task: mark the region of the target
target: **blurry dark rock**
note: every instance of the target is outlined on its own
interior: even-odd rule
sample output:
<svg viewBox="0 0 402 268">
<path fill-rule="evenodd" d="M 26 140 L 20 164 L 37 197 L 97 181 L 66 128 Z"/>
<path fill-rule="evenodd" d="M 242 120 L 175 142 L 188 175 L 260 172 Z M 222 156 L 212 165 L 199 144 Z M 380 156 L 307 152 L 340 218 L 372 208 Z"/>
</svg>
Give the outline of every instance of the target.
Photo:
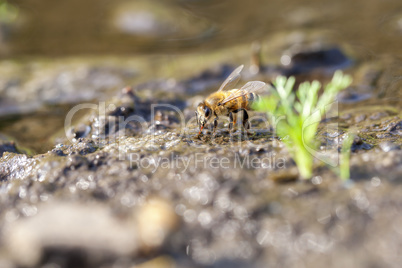
<svg viewBox="0 0 402 268">
<path fill-rule="evenodd" d="M 0 139 L 0 157 L 2 157 L 4 152 L 7 152 L 18 153 L 15 142 L 11 141 L 4 140 Z"/>
<path fill-rule="evenodd" d="M 370 144 L 365 142 L 360 138 L 362 137 L 356 136 L 354 139 L 351 147 L 351 151 L 354 152 L 361 150 L 369 150 L 373 148 L 374 147 Z"/>
<path fill-rule="evenodd" d="M 75 127 L 71 129 L 71 138 L 76 140 L 80 138 L 84 138 L 87 137 L 91 130 L 91 127 L 87 125 L 83 124 L 80 124 Z"/>
<path fill-rule="evenodd" d="M 292 75 L 305 74 L 314 71 L 321 71 L 332 72 L 338 69 L 343 69 L 347 67 L 352 63 L 350 59 L 338 48 L 324 48 L 322 49 L 308 49 L 301 51 L 291 52 L 282 56 L 282 63 L 284 63 L 285 69 L 285 74 L 288 76 Z"/>
<path fill-rule="evenodd" d="M 397 135 L 401 136 L 402 134 L 402 121 L 398 121 L 400 122 L 394 122 L 389 125 L 388 128 L 389 133 L 391 133 L 393 135 Z"/>
<path fill-rule="evenodd" d="M 57 148 L 53 149 L 52 148 L 51 153 L 53 153 L 58 156 L 66 156 L 66 154 L 62 151 L 64 150 L 56 149 Z"/>
<path fill-rule="evenodd" d="M 371 96 L 371 94 L 367 93 L 361 93 L 355 92 L 347 89 L 340 92 L 337 97 L 337 100 L 342 103 L 352 103 L 362 101 L 370 98 Z"/>
<path fill-rule="evenodd" d="M 124 118 L 126 118 L 131 114 L 133 114 L 134 110 L 134 108 L 130 105 L 126 106 L 121 106 L 117 107 L 112 111 L 108 114 L 110 115 L 118 117 L 121 116 Z"/>
<path fill-rule="evenodd" d="M 136 101 L 137 103 L 138 99 L 132 87 L 124 87 L 120 92 L 120 93 L 116 99 L 110 104 L 109 103 L 109 108 L 108 115 L 115 116 L 117 117 L 122 116 L 124 118 L 126 118 L 134 113 L 135 111 Z"/>
<path fill-rule="evenodd" d="M 92 128 L 91 126 L 92 132 L 92 137 L 95 138 L 100 138 L 104 139 L 108 137 L 110 135 L 116 133 L 119 129 L 119 122 L 117 118 L 113 116 L 99 116 L 95 115 L 92 119 L 93 121 Z"/>
</svg>

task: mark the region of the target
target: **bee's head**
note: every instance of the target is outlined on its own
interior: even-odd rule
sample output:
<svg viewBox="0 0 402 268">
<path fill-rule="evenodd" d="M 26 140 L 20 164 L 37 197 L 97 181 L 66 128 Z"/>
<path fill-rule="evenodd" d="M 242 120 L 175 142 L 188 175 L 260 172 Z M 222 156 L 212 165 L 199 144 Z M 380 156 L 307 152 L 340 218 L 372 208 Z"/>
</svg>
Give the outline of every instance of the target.
<svg viewBox="0 0 402 268">
<path fill-rule="evenodd" d="M 204 101 L 197 106 L 195 113 L 197 118 L 197 122 L 200 128 L 202 129 L 210 118 L 211 118 L 212 114 L 212 112 L 211 108 L 206 105 Z"/>
</svg>

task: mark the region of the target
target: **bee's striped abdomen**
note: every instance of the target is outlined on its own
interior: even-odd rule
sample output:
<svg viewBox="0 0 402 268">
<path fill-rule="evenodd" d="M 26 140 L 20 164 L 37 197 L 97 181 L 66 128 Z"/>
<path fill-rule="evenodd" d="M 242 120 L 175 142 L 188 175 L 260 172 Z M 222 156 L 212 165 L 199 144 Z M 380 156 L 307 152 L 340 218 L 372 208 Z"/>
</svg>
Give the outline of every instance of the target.
<svg viewBox="0 0 402 268">
<path fill-rule="evenodd" d="M 251 93 L 247 94 L 247 109 L 251 109 L 253 104 L 259 101 L 260 97 L 255 93 Z"/>
</svg>

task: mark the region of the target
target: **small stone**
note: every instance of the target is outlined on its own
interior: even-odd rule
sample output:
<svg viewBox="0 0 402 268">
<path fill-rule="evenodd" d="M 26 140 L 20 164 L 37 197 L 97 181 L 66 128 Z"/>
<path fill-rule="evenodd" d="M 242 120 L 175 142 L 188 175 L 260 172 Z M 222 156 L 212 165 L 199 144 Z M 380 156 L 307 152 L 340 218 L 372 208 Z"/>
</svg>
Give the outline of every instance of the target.
<svg viewBox="0 0 402 268">
<path fill-rule="evenodd" d="M 400 121 L 397 123 L 394 122 L 389 125 L 388 130 L 389 128 L 389 133 L 391 133 L 393 135 L 397 135 L 402 136 L 402 121 Z"/>
<path fill-rule="evenodd" d="M 393 151 L 395 150 L 399 150 L 401 149 L 400 146 L 389 141 L 385 141 L 387 142 L 383 142 L 379 144 L 379 147 L 385 152 Z"/>
<path fill-rule="evenodd" d="M 290 59 L 285 60 L 286 72 L 289 75 L 291 75 L 303 73 L 307 73 L 313 71 L 329 69 L 339 69 L 344 68 L 351 64 L 351 60 L 347 58 L 347 57 L 340 48 L 333 47 L 331 48 L 322 48 L 318 49 L 314 48 L 305 48 L 302 50 L 291 52 Z"/>
<path fill-rule="evenodd" d="M 167 201 L 157 198 L 151 198 L 136 214 L 136 220 L 138 224 L 138 232 L 142 247 L 146 251 L 155 249 L 160 247 L 170 233 L 177 228 L 179 223 L 177 214 L 176 214 L 174 209 Z"/>
<path fill-rule="evenodd" d="M 382 118 L 383 117 L 387 116 L 388 114 L 384 112 L 378 112 L 376 113 L 375 113 L 372 115 L 370 117 L 371 120 L 377 120 Z"/>
<path fill-rule="evenodd" d="M 278 183 L 293 181 L 297 179 L 298 179 L 299 175 L 298 169 L 295 167 L 292 168 L 284 170 L 280 170 L 276 171 L 269 176 L 272 180 Z"/>
<path fill-rule="evenodd" d="M 363 141 L 360 136 L 356 136 L 354 139 L 353 143 L 351 147 L 351 151 L 354 152 L 361 150 L 370 150 L 373 146 L 370 144 L 363 142 Z"/>
<path fill-rule="evenodd" d="M 84 266 L 89 263 L 103 260 L 107 255 L 116 257 L 121 256 L 130 256 L 138 251 L 137 229 L 135 223 L 129 219 L 123 220 L 113 217 L 109 210 L 104 207 L 96 205 L 56 203 L 48 203 L 38 208 L 38 214 L 32 217 L 21 219 L 6 225 L 5 239 L 8 251 L 11 257 L 18 265 L 32 267 L 37 266 L 45 254 L 54 254 L 58 256 L 63 256 L 67 259 L 78 249 L 84 253 L 87 259 L 81 264 Z"/>
<path fill-rule="evenodd" d="M 359 123 L 365 120 L 366 119 L 366 115 L 364 114 L 362 114 L 355 117 L 355 122 L 358 123 Z"/>
<path fill-rule="evenodd" d="M 376 135 L 377 138 L 382 139 L 388 138 L 392 135 L 388 133 L 380 133 Z"/>
</svg>

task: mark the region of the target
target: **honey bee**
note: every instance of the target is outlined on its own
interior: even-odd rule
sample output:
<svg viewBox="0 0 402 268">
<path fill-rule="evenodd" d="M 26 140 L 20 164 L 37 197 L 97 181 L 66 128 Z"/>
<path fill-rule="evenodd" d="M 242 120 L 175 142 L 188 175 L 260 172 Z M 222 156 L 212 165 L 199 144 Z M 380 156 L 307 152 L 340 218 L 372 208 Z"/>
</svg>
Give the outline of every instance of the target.
<svg viewBox="0 0 402 268">
<path fill-rule="evenodd" d="M 204 127 L 208 122 L 212 121 L 211 125 L 213 129 L 213 134 L 214 134 L 218 124 L 218 116 L 228 116 L 230 121 L 229 126 L 229 132 L 232 132 L 237 120 L 237 113 L 243 111 L 244 114 L 242 124 L 247 132 L 250 128 L 250 124 L 248 120 L 248 115 L 247 110 L 250 110 L 253 103 L 259 100 L 259 96 L 254 92 L 266 86 L 266 83 L 259 81 L 252 81 L 247 83 L 239 89 L 232 89 L 240 79 L 240 73 L 245 65 L 241 65 L 232 72 L 222 84 L 218 90 L 210 95 L 202 102 L 198 105 L 195 112 L 198 125 L 200 129 L 198 135 L 200 135 Z"/>
</svg>

